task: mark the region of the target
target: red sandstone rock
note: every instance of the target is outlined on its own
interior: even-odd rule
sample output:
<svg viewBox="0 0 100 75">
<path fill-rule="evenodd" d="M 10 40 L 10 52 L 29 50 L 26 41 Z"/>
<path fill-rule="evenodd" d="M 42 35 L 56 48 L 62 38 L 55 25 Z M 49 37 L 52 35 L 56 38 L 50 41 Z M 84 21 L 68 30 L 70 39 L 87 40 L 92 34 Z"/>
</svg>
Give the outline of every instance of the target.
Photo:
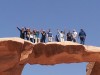
<svg viewBox="0 0 100 75">
<path fill-rule="evenodd" d="M 32 64 L 36 64 L 51 65 L 65 63 L 71 63 L 88 62 L 99 62 L 100 60 L 100 49 L 99 47 L 87 46 L 79 45 L 81 44 L 65 41 L 67 42 L 55 42 L 43 44 L 42 43 L 36 44 L 32 44 L 31 42 L 23 40 L 24 39 L 16 38 L 1 38 L 0 41 L 0 75 L 21 75 L 22 70 L 25 64 L 27 63 Z M 92 69 L 87 67 L 87 73 L 88 71 L 87 75 L 94 75 L 95 71 L 97 70 L 97 68 L 99 69 L 99 67 L 96 66 L 100 64 L 99 63 L 95 63 L 92 70 L 90 72 L 90 69 Z M 96 75 L 99 75 L 99 70 L 98 72 Z"/>
</svg>

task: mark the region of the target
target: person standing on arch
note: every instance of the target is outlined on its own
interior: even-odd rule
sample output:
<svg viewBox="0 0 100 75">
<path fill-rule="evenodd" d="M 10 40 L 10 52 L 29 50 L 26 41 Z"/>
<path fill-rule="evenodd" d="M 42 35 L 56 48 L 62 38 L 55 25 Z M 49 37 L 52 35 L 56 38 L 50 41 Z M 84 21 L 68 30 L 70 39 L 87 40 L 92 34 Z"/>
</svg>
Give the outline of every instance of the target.
<svg viewBox="0 0 100 75">
<path fill-rule="evenodd" d="M 67 41 L 72 41 L 73 40 L 73 36 L 71 32 L 69 31 L 68 30 L 67 37 Z"/>
<path fill-rule="evenodd" d="M 80 39 L 80 44 L 84 44 L 83 45 L 85 44 L 86 34 L 83 29 L 80 29 L 79 35 L 78 35 Z"/>
<path fill-rule="evenodd" d="M 78 41 L 76 40 L 77 36 L 77 33 L 75 29 L 74 29 L 72 33 L 73 39 L 72 38 L 73 42 L 74 42 Z"/>
<path fill-rule="evenodd" d="M 46 31 L 44 30 L 42 30 L 40 31 L 42 36 L 41 37 L 41 42 L 44 43 L 45 43 L 46 37 Z"/>
<path fill-rule="evenodd" d="M 18 26 L 17 28 L 20 32 L 20 38 L 25 39 L 25 32 L 26 32 L 24 27 L 21 28 L 21 30 Z"/>
<path fill-rule="evenodd" d="M 47 31 L 48 42 L 52 42 L 53 40 L 53 36 L 51 30 L 49 29 L 48 33 Z"/>
<path fill-rule="evenodd" d="M 35 43 L 40 43 L 40 41 L 39 34 L 40 34 L 39 30 L 36 30 L 36 34 Z"/>
<path fill-rule="evenodd" d="M 65 32 L 66 31 L 60 31 L 57 29 L 59 36 L 59 40 L 60 42 L 64 42 Z"/>
</svg>

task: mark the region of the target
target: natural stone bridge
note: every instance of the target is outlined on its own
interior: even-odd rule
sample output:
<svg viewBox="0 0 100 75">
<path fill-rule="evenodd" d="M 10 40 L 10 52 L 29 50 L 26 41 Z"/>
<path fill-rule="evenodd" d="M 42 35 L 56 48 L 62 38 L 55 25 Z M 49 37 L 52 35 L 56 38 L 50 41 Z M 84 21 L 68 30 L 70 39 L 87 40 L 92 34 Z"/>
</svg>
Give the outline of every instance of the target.
<svg viewBox="0 0 100 75">
<path fill-rule="evenodd" d="M 32 44 L 31 42 L 18 38 L 1 38 L 0 41 L 0 75 L 21 75 L 21 73 L 25 65 L 25 64 L 29 63 L 30 64 L 36 64 L 47 65 L 51 65 L 64 63 L 68 64 L 66 63 L 76 63 L 85 62 L 89 62 L 89 64 L 87 66 L 87 74 L 85 75 L 100 75 L 100 70 L 99 72 L 100 66 L 100 47 L 89 46 L 83 45 L 79 45 L 81 44 L 65 41 L 67 42 L 54 42 L 43 44 L 42 43 L 36 44 Z"/>
</svg>

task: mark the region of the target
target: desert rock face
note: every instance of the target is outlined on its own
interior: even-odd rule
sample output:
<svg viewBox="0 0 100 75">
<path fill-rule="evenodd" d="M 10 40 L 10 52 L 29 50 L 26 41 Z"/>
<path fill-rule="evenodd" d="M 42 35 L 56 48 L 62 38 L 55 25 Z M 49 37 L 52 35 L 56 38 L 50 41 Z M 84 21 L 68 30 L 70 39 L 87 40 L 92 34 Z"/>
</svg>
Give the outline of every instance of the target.
<svg viewBox="0 0 100 75">
<path fill-rule="evenodd" d="M 100 49 L 99 47 L 80 45 L 81 44 L 65 41 L 67 42 L 56 42 L 48 43 L 42 44 L 44 43 L 34 44 L 28 41 L 18 38 L 1 38 L 0 41 L 0 75 L 21 75 L 21 73 L 25 64 L 29 63 L 30 64 L 36 64 L 47 65 L 51 65 L 65 63 L 75 63 L 86 62 L 90 62 L 87 66 L 87 75 L 100 75 L 99 68 L 100 70 Z"/>
<path fill-rule="evenodd" d="M 96 63 L 92 62 L 91 66 L 93 66 L 92 70 L 90 66 L 90 68 L 87 72 L 87 75 L 100 75 L 100 62 L 94 62 Z M 91 71 L 90 73 L 88 72 Z"/>
</svg>

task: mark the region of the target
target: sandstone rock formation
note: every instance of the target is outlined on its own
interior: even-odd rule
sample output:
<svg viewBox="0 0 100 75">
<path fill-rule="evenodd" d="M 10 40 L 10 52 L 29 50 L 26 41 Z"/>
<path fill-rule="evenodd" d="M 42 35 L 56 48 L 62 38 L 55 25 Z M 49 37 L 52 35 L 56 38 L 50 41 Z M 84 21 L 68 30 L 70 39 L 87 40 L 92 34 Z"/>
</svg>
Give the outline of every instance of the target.
<svg viewBox="0 0 100 75">
<path fill-rule="evenodd" d="M 99 69 L 100 69 L 99 65 L 100 63 L 99 64 L 100 58 L 100 47 L 87 46 L 78 44 L 79 43 L 67 42 L 69 41 L 63 42 L 55 42 L 43 44 L 44 43 L 34 44 L 28 41 L 18 38 L 1 38 L 0 41 L 0 75 L 21 75 L 21 73 L 25 65 L 25 64 L 29 63 L 30 64 L 36 64 L 47 65 L 51 65 L 65 63 L 72 63 L 89 62 L 93 62 L 91 63 L 87 66 L 87 75 L 100 75 Z M 97 72 L 97 74 L 94 73 Z M 92 64 L 92 68 L 91 66 Z"/>
</svg>

